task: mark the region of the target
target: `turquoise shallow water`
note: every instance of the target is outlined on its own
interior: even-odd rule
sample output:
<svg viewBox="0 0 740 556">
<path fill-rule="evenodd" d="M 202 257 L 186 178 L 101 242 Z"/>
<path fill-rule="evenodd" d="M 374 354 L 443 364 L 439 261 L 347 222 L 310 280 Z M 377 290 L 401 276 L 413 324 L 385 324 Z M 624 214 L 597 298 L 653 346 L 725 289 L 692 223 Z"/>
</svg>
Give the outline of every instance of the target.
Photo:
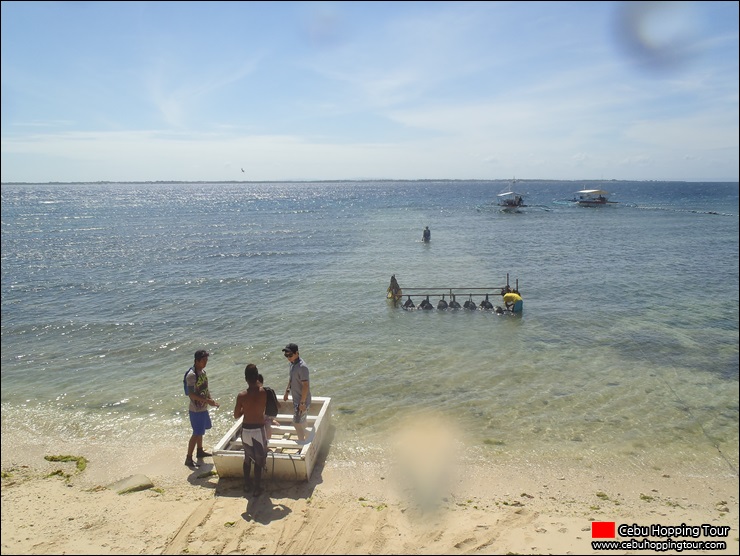
<svg viewBox="0 0 740 556">
<path fill-rule="evenodd" d="M 432 411 L 459 425 L 461 434 L 481 457 L 617 459 L 638 467 L 672 460 L 699 468 L 710 458 L 738 466 L 738 184 L 611 182 L 595 184 L 612 192 L 616 206 L 589 210 L 566 201 L 593 182 L 518 182 L 529 206 L 520 214 L 499 213 L 494 200 L 507 182 L 420 182 L 2 185 L 2 426 L 82 438 L 157 438 L 178 430 L 185 442 L 190 430 L 180 380 L 196 349 L 210 349 L 209 378 L 222 407 L 213 413 L 212 444 L 229 428 L 234 397 L 243 386 L 244 364 L 255 361 L 269 384 L 281 390 L 288 373 L 280 348 L 296 341 L 311 370 L 313 394 L 333 397 L 334 455 L 349 459 L 383 445 L 386 432 L 407 414 Z M 497 287 L 517 281 L 525 301 L 522 317 L 499 316 L 489 312 L 403 311 L 385 300 L 385 292 L 392 273 L 403 287 Z M 432 242 L 421 243 L 421 230 L 430 225 Z"/>
</svg>

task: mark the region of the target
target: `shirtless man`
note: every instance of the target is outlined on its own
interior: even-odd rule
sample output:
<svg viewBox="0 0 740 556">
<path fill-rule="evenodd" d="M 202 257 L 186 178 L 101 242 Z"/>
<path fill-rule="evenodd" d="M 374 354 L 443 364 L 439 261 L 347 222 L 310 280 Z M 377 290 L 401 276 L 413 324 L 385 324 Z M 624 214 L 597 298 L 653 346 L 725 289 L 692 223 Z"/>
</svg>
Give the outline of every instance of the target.
<svg viewBox="0 0 740 556">
<path fill-rule="evenodd" d="M 267 439 L 265 434 L 264 423 L 267 395 L 266 391 L 258 385 L 259 372 L 255 364 L 249 363 L 245 369 L 245 379 L 248 385 L 248 389 L 241 392 L 237 395 L 234 411 L 234 419 L 242 418 L 241 436 L 244 452 L 243 472 L 244 476 L 244 491 L 248 492 L 254 486 L 253 496 L 259 496 L 263 491 L 261 485 L 262 471 L 266 463 L 266 455 Z M 250 477 L 252 461 L 255 465 L 254 474 L 254 485 Z"/>
</svg>

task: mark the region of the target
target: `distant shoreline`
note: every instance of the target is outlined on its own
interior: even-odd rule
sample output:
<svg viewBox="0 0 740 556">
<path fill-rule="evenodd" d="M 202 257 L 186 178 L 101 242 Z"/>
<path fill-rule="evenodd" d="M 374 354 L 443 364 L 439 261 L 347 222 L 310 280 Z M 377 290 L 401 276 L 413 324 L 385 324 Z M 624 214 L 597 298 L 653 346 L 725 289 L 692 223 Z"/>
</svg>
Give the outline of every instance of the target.
<svg viewBox="0 0 740 556">
<path fill-rule="evenodd" d="M 401 182 L 405 183 L 418 182 L 472 182 L 476 183 L 497 182 L 512 182 L 510 178 L 482 179 L 453 179 L 447 178 L 395 179 L 391 178 L 383 179 L 367 179 L 356 178 L 352 179 L 300 180 L 293 179 L 279 180 L 206 180 L 185 181 L 179 180 L 129 181 L 71 181 L 37 182 L 0 182 L 0 186 L 11 185 L 72 185 L 141 184 L 240 184 L 274 184 L 297 183 L 378 183 Z M 539 178 L 535 179 L 516 179 L 517 182 L 534 184 L 543 182 L 552 183 L 660 183 L 725 184 L 740 183 L 736 181 L 712 181 L 698 180 L 694 181 L 682 180 L 628 180 L 606 179 L 577 179 L 569 180 Z"/>
</svg>

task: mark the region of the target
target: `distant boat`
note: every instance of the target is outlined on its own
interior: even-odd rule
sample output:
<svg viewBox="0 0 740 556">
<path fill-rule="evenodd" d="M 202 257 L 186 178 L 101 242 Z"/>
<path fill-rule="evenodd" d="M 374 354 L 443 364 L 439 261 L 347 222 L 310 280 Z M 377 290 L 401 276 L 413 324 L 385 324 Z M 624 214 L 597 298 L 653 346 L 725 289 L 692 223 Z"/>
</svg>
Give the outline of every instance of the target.
<svg viewBox="0 0 740 556">
<path fill-rule="evenodd" d="M 617 204 L 617 202 L 608 200 L 610 193 L 606 191 L 598 189 L 584 189 L 576 192 L 574 199 L 572 201 L 576 203 L 580 206 L 595 207 Z"/>
<path fill-rule="evenodd" d="M 512 190 L 508 190 L 498 194 L 498 205 L 501 210 L 507 212 L 518 212 L 520 208 L 528 206 L 524 204 L 523 195 Z"/>
</svg>

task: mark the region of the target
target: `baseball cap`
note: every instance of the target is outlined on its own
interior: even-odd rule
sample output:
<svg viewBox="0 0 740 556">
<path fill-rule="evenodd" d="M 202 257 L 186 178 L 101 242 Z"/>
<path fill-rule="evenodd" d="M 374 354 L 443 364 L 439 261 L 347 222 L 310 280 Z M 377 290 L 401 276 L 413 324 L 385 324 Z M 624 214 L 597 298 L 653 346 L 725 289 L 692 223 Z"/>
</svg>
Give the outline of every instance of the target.
<svg viewBox="0 0 740 556">
<path fill-rule="evenodd" d="M 291 352 L 296 353 L 299 351 L 298 346 L 294 343 L 289 343 L 281 350 L 284 352 L 288 351 Z"/>
</svg>

